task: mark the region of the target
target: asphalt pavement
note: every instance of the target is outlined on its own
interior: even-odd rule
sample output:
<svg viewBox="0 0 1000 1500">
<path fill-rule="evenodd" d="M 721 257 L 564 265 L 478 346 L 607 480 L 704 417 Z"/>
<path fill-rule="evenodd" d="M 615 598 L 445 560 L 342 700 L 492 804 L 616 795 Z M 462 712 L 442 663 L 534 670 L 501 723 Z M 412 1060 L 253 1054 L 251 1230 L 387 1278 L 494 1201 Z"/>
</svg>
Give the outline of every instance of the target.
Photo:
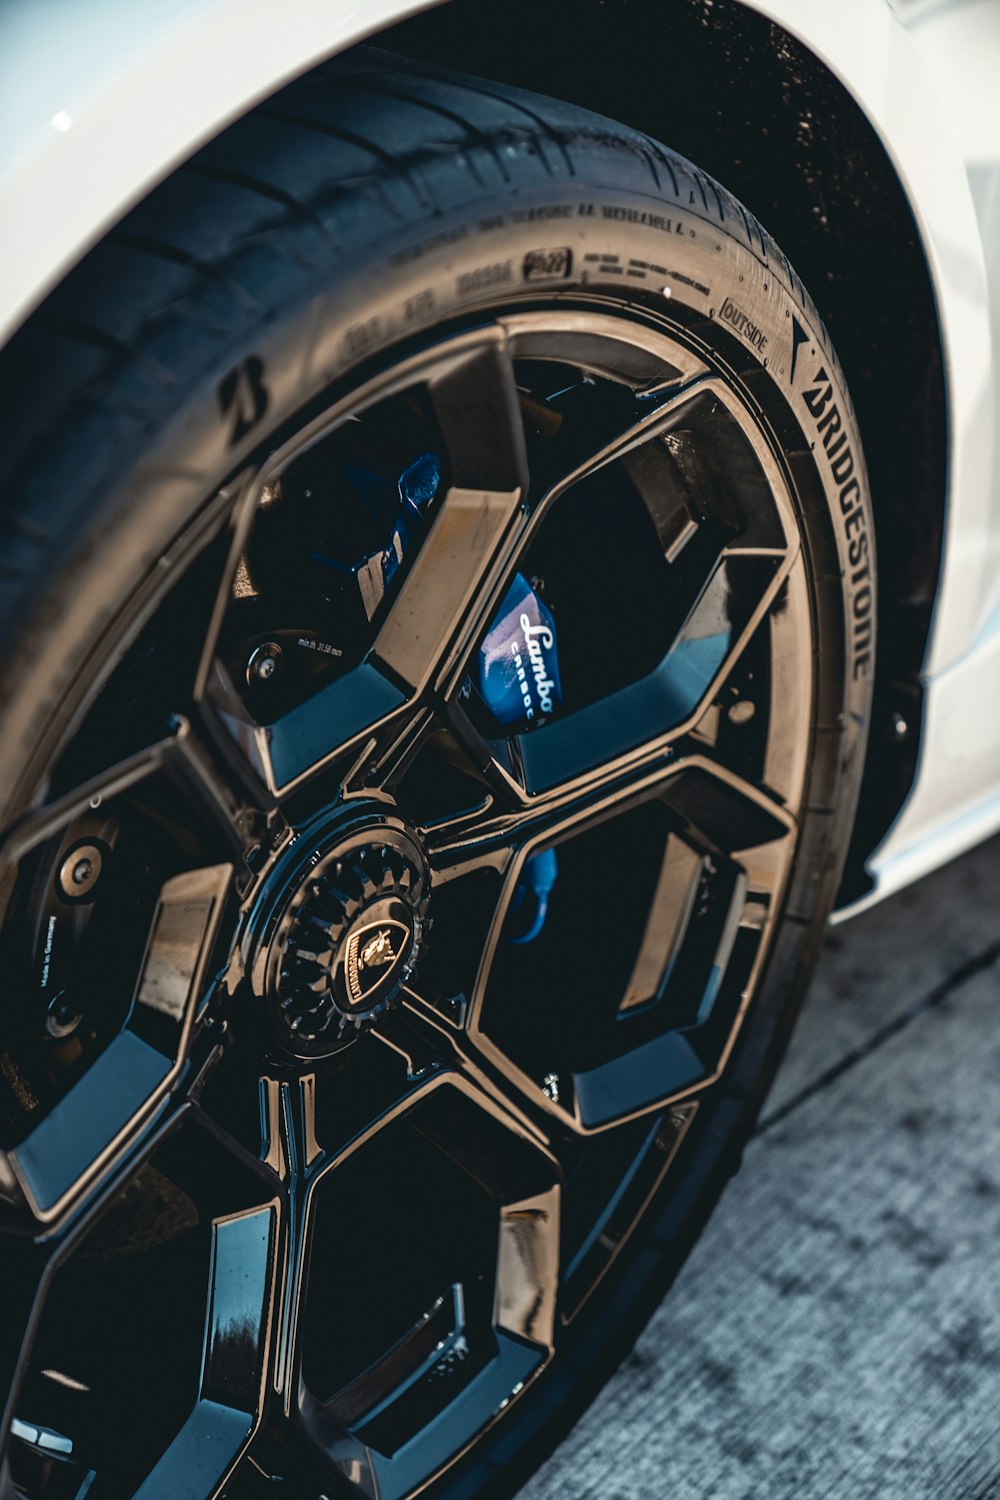
<svg viewBox="0 0 1000 1500">
<path fill-rule="evenodd" d="M 830 934 L 797 1034 L 743 1165 L 678 1280 L 624 1365 L 523 1494 L 524 1500 L 924 1500 L 989 1500 L 1000 1492 L 1000 841 L 995 840 Z"/>
</svg>

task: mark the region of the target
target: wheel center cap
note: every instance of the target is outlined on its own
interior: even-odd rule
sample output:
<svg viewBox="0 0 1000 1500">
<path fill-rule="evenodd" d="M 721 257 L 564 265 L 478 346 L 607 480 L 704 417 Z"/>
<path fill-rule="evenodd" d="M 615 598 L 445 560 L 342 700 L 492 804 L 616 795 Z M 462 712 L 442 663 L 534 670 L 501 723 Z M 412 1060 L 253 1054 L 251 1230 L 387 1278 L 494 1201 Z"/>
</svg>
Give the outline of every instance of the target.
<svg viewBox="0 0 1000 1500">
<path fill-rule="evenodd" d="M 298 856 L 270 898 L 254 968 L 254 987 L 264 1004 L 282 1050 L 306 1057 L 326 1055 L 346 1046 L 386 1008 L 413 973 L 419 955 L 428 901 L 428 877 L 420 848 L 406 832 L 383 828 L 358 830 L 324 850 L 303 840 Z"/>
<path fill-rule="evenodd" d="M 383 992 L 394 987 L 413 945 L 413 922 L 411 914 L 401 901 L 389 898 L 366 909 L 339 946 L 334 960 L 333 973 L 334 988 L 340 1004 L 348 1011 L 369 1010 Z"/>
</svg>

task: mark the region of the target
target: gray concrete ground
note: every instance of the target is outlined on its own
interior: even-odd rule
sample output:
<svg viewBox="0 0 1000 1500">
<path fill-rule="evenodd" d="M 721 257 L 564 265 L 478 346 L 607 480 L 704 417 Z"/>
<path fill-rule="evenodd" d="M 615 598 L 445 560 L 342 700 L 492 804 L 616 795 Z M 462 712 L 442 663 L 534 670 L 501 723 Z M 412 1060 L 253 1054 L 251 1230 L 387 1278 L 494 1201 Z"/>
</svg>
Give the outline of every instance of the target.
<svg viewBox="0 0 1000 1500">
<path fill-rule="evenodd" d="M 568 1439 L 524 1492 L 525 1500 L 791 1500 L 981 1500 L 1000 1495 L 1000 877 L 1000 840 L 996 840 L 830 935 L 799 1030 L 744 1165 L 680 1278 L 626 1362 Z"/>
</svg>

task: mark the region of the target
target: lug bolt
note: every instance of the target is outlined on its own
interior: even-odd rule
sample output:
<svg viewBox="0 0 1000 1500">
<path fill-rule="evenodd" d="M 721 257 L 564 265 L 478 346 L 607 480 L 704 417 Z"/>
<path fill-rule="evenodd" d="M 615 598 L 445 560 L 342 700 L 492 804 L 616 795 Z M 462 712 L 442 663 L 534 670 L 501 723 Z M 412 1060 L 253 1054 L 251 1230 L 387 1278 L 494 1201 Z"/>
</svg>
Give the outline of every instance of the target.
<svg viewBox="0 0 1000 1500">
<path fill-rule="evenodd" d="M 69 1037 L 77 1030 L 82 1020 L 82 1014 L 69 993 L 64 990 L 59 992 L 53 997 L 48 1006 L 45 1021 L 45 1028 L 49 1037 L 59 1040 Z"/>
<path fill-rule="evenodd" d="M 906 739 L 909 733 L 909 725 L 904 716 L 899 711 L 894 711 L 890 716 L 888 728 L 888 732 L 890 740 L 901 741 Z"/>
<path fill-rule="evenodd" d="M 66 897 L 77 898 L 88 895 L 96 886 L 101 874 L 103 861 L 101 851 L 95 844 L 85 844 L 72 851 L 64 859 L 59 871 L 58 881 L 60 889 Z"/>
<path fill-rule="evenodd" d="M 256 683 L 264 683 L 273 679 L 280 665 L 282 654 L 280 645 L 275 642 L 267 642 L 255 648 L 248 661 L 246 671 L 248 685 L 252 686 Z"/>
</svg>

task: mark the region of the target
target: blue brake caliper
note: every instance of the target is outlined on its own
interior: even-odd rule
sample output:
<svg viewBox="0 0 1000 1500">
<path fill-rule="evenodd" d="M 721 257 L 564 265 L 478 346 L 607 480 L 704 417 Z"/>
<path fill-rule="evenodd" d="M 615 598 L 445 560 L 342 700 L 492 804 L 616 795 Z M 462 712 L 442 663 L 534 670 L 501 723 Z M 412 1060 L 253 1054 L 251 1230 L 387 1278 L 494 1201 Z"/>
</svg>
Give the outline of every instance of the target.
<svg viewBox="0 0 1000 1500">
<path fill-rule="evenodd" d="M 354 562 L 345 562 L 325 554 L 313 553 L 313 560 L 356 580 L 368 619 L 372 619 L 401 564 L 407 550 L 426 528 L 430 506 L 437 494 L 441 477 L 440 461 L 433 452 L 423 452 L 408 466 L 395 483 L 355 465 L 349 465 L 344 471 L 375 523 L 389 530 L 388 544 Z"/>
<path fill-rule="evenodd" d="M 510 905 L 505 923 L 504 938 L 507 943 L 518 945 L 530 943 L 541 934 L 548 914 L 549 897 L 558 877 L 557 857 L 554 849 L 546 849 L 528 857 L 524 865 Z"/>
<path fill-rule="evenodd" d="M 527 729 L 541 727 L 563 701 L 553 615 L 524 576 L 517 573 L 480 650 L 476 665 L 476 688 L 499 723 L 509 728 Z M 559 875 L 555 850 L 547 849 L 532 855 L 526 860 L 508 912 L 505 934 L 507 942 L 525 945 L 540 936 L 548 913 L 549 896 Z"/>
</svg>

